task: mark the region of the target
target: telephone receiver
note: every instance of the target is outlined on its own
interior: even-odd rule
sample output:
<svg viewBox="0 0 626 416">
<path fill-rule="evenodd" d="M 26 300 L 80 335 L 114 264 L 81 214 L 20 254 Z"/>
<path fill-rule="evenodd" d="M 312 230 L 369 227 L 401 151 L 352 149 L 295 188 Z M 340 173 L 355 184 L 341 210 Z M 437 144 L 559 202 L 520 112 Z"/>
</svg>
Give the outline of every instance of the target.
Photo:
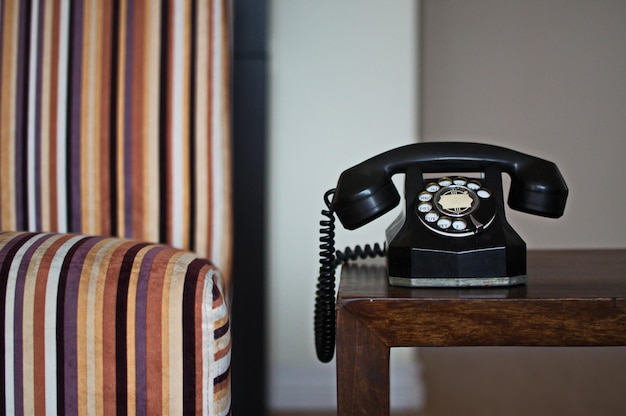
<svg viewBox="0 0 626 416">
<path fill-rule="evenodd" d="M 495 145 L 461 142 L 427 142 L 407 145 L 382 153 L 346 170 L 340 175 L 336 188 L 325 193 L 326 210 L 321 212 L 329 219 L 322 222 L 320 273 L 317 296 L 315 325 L 318 356 L 322 361 L 330 360 L 334 346 L 334 267 L 348 260 L 386 254 L 390 285 L 418 288 L 449 287 L 501 287 L 527 283 L 526 264 L 526 244 L 506 220 L 503 195 L 502 172 L 510 175 L 510 187 L 507 201 L 510 209 L 550 218 L 558 218 L 563 215 L 568 194 L 568 188 L 557 166 L 549 161 Z M 341 252 L 334 249 L 334 213 L 346 229 L 355 230 L 388 212 L 400 203 L 401 197 L 391 179 L 397 173 L 405 174 L 405 208 L 386 230 L 386 249 L 375 246 Z"/>
<path fill-rule="evenodd" d="M 345 228 L 351 230 L 358 228 L 391 210 L 400 203 L 400 196 L 391 180 L 393 174 L 404 173 L 413 166 L 425 172 L 482 172 L 487 166 L 492 165 L 511 176 L 511 186 L 509 194 L 508 203 L 511 208 L 522 212 L 554 218 L 562 217 L 568 193 L 568 189 L 555 163 L 498 146 L 475 143 L 428 143 L 412 144 L 394 149 L 367 160 L 343 172 L 340 176 L 333 201 L 333 208 Z"/>
</svg>

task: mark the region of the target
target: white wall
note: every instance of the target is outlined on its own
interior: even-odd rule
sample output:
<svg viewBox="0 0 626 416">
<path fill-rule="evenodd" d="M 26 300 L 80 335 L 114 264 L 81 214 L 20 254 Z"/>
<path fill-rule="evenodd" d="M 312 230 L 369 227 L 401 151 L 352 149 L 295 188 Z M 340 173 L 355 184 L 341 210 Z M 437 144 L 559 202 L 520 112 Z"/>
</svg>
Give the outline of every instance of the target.
<svg viewBox="0 0 626 416">
<path fill-rule="evenodd" d="M 415 28 L 417 5 L 411 0 L 276 0 L 271 3 L 270 141 L 268 274 L 270 282 L 268 291 L 270 310 L 270 406 L 275 407 L 333 407 L 335 364 L 319 364 L 314 351 L 313 324 L 314 295 L 318 269 L 318 247 L 320 210 L 324 207 L 322 197 L 325 191 L 335 186 L 340 173 L 347 168 L 383 151 L 416 141 L 417 120 L 416 115 L 417 80 L 416 76 L 417 34 Z M 384 231 L 394 215 L 389 215 L 355 232 L 344 232 L 338 222 L 337 246 L 384 241 Z"/>
<path fill-rule="evenodd" d="M 423 33 L 421 119 L 423 140 L 473 140 L 499 144 L 554 161 L 560 168 L 571 191 L 564 217 L 558 221 L 509 211 L 508 218 L 531 248 L 626 247 L 624 164 L 626 153 L 626 2 L 619 0 L 472 0 L 424 0 L 421 29 Z"/>
</svg>

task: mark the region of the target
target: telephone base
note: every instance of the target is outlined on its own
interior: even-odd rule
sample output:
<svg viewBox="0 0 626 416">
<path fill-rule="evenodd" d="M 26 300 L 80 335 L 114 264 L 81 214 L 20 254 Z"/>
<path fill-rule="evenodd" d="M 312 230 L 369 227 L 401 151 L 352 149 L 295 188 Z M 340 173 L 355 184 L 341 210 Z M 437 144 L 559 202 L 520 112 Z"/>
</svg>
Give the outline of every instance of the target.
<svg viewBox="0 0 626 416">
<path fill-rule="evenodd" d="M 502 277 L 463 277 L 421 278 L 399 277 L 389 276 L 389 283 L 394 286 L 410 287 L 417 288 L 432 288 L 436 287 L 445 288 L 474 287 L 498 287 L 519 285 L 527 283 L 527 275 L 518 275 L 520 276 Z"/>
</svg>

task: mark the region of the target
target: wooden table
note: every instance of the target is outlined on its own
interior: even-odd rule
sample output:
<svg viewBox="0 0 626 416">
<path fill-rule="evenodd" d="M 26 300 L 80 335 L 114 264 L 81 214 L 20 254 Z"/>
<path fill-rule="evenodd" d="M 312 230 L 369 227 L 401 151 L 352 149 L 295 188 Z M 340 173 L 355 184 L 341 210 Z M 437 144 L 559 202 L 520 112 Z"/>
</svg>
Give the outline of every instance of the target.
<svg viewBox="0 0 626 416">
<path fill-rule="evenodd" d="M 626 250 L 547 250 L 528 252 L 528 284 L 509 288 L 463 289 L 411 289 L 389 286 L 384 261 L 359 263 L 343 267 L 337 302 L 337 359 L 338 415 L 389 415 L 389 359 L 391 347 L 444 346 L 607 346 L 626 345 Z"/>
</svg>

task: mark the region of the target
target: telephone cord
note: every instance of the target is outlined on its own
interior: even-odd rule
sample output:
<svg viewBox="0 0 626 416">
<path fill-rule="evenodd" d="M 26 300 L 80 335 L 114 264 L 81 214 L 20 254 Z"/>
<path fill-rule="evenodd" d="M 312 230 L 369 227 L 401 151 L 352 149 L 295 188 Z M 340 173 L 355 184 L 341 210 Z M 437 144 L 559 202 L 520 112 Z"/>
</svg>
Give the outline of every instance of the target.
<svg viewBox="0 0 626 416">
<path fill-rule="evenodd" d="M 322 210 L 321 214 L 325 217 L 320 223 L 320 263 L 319 275 L 316 294 L 314 326 L 316 351 L 319 361 L 326 363 L 333 359 L 336 335 L 335 290 L 335 273 L 336 267 L 353 260 L 386 256 L 386 248 L 376 243 L 373 247 L 367 244 L 363 247 L 357 245 L 352 249 L 347 246 L 343 252 L 335 249 L 335 218 L 331 198 L 336 189 L 331 189 L 324 194 L 324 201 L 328 210 Z"/>
<path fill-rule="evenodd" d="M 335 265 L 338 266 L 346 263 L 352 260 L 371 258 L 382 257 L 386 256 L 386 247 L 381 247 L 379 243 L 375 243 L 373 247 L 369 244 L 367 244 L 363 247 L 356 245 L 353 250 L 349 247 L 345 248 L 344 252 L 337 250 L 336 255 Z"/>
<path fill-rule="evenodd" d="M 326 219 L 320 221 L 320 260 L 319 259 L 320 267 L 316 295 L 314 324 L 316 351 L 319 360 L 326 363 L 332 360 L 334 354 L 335 336 L 335 271 L 336 267 L 335 260 L 335 250 L 334 245 L 335 241 L 335 219 L 331 204 L 330 198 L 334 193 L 336 189 L 331 189 L 325 193 L 324 198 L 325 203 L 328 209 L 321 212 Z"/>
</svg>

